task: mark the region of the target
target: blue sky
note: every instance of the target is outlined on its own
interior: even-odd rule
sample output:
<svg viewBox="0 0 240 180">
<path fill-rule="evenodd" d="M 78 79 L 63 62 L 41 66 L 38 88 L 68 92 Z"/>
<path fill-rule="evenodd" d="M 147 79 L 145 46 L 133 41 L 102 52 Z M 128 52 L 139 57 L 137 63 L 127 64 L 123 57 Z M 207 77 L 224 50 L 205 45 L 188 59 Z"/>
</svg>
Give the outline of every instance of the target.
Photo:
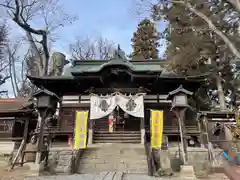
<svg viewBox="0 0 240 180">
<path fill-rule="evenodd" d="M 104 0 L 100 1 L 94 0 L 71 0 L 71 3 L 67 3 L 70 1 L 61 0 L 62 5 L 63 4 L 66 11 L 77 15 L 78 19 L 75 23 L 71 25 L 58 30 L 58 31 L 61 36 L 61 40 L 56 43 L 55 46 L 58 50 L 66 51 L 70 43 L 74 42 L 77 37 L 88 37 L 93 38 L 101 36 L 120 45 L 123 50 L 127 53 L 131 53 L 131 38 L 133 33 L 136 29 L 138 23 L 144 16 L 138 17 L 134 9 L 136 1 L 134 0 L 124 0 L 120 1 L 116 0 Z M 164 23 L 158 23 L 157 26 L 160 32 L 164 27 Z M 159 51 L 162 55 L 163 50 Z"/>
</svg>

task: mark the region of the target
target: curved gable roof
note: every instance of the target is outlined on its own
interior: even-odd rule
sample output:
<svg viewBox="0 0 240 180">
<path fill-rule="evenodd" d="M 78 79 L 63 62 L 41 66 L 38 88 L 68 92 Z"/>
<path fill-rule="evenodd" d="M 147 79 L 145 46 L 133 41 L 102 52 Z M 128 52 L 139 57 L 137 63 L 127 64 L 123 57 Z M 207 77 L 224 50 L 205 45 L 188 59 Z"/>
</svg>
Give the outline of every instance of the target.
<svg viewBox="0 0 240 180">
<path fill-rule="evenodd" d="M 107 62 L 103 64 L 99 67 L 98 71 L 101 71 L 105 68 L 113 66 L 123 66 L 130 69 L 130 70 L 135 71 L 134 65 L 130 62 L 128 60 L 122 59 L 113 59 L 111 60 L 110 60 Z"/>
<path fill-rule="evenodd" d="M 113 59 L 108 61 L 102 60 L 96 60 L 78 61 L 80 60 L 73 61 L 73 66 L 68 69 L 68 71 L 72 72 L 72 74 L 92 73 L 96 73 L 100 72 L 104 69 L 109 67 L 118 66 L 126 67 L 127 68 L 134 72 L 152 72 L 161 73 L 165 67 L 164 67 L 166 63 L 162 61 L 158 60 L 140 60 L 130 61 L 126 59 Z"/>
</svg>

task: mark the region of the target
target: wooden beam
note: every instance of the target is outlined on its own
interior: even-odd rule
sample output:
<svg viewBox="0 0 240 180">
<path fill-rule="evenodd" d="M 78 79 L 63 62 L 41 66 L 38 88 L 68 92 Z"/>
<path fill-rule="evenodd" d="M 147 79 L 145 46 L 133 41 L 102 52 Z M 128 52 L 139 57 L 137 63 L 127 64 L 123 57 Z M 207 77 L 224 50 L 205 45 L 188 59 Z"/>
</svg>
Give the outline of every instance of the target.
<svg viewBox="0 0 240 180">
<path fill-rule="evenodd" d="M 74 103 L 72 104 L 62 104 L 61 106 L 62 108 L 66 108 L 79 107 L 88 107 L 89 108 L 90 107 L 90 103 L 76 103 L 78 104 Z"/>
<path fill-rule="evenodd" d="M 150 90 L 146 88 L 94 88 L 90 90 L 94 93 L 110 93 L 114 92 L 129 93 L 134 93 L 149 92 Z"/>
</svg>

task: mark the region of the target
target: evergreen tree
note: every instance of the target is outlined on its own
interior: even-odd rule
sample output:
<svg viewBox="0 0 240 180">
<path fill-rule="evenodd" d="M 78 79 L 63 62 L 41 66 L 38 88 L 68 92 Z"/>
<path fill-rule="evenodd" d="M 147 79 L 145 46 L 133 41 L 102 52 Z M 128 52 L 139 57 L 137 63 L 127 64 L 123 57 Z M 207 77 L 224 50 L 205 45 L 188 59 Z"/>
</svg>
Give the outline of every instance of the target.
<svg viewBox="0 0 240 180">
<path fill-rule="evenodd" d="M 133 37 L 131 40 L 132 42 L 133 52 L 131 56 L 132 58 L 136 57 L 140 57 L 146 59 L 157 59 L 158 57 L 158 51 L 160 36 L 156 29 L 155 24 L 148 19 L 144 19 L 138 24 L 137 31 L 133 33 Z"/>
<path fill-rule="evenodd" d="M 228 95 L 230 89 L 233 93 L 234 89 L 231 83 L 233 79 L 230 62 L 233 58 L 233 54 L 227 47 L 222 38 L 221 38 L 209 28 L 208 24 L 200 17 L 187 8 L 184 4 L 174 5 L 166 5 L 164 6 L 153 7 L 153 18 L 164 18 L 169 24 L 163 34 L 164 37 L 168 42 L 166 53 L 166 57 L 170 60 L 171 68 L 175 71 L 187 75 L 194 75 L 207 72 L 210 73 L 209 80 L 205 94 L 218 89 L 218 92 L 221 92 L 220 87 L 222 85 L 223 92 L 221 96 L 217 97 L 210 97 L 223 102 L 224 94 Z M 202 0 L 194 0 L 190 2 L 195 5 L 194 6 L 196 10 L 211 18 L 213 23 L 218 25 L 218 29 L 228 35 L 228 38 L 232 40 L 235 44 L 239 43 L 238 35 L 236 33 L 236 23 L 229 23 L 229 19 L 226 18 L 226 12 L 223 13 L 223 4 L 215 4 L 210 1 Z M 212 68 L 209 70 L 206 65 L 210 63 Z"/>
</svg>

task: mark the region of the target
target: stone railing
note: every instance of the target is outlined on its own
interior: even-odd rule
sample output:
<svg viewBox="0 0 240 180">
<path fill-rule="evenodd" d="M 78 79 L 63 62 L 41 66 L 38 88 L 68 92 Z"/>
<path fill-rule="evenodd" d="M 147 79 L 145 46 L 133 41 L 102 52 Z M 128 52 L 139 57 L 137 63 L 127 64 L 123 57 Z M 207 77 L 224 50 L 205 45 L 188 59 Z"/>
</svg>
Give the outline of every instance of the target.
<svg viewBox="0 0 240 180">
<path fill-rule="evenodd" d="M 80 163 L 80 160 L 84 152 L 84 149 L 74 150 L 73 150 L 70 148 L 54 148 L 50 150 L 49 155 L 49 167 L 48 169 L 51 174 L 71 174 L 75 173 Z"/>
<path fill-rule="evenodd" d="M 212 166 L 209 161 L 208 149 L 204 148 L 189 147 L 188 150 L 188 163 L 193 166 L 196 173 L 196 175 L 200 176 L 206 173 L 206 172 L 213 167 L 210 166 Z M 171 161 L 172 167 L 174 171 L 179 171 L 182 164 L 181 158 L 179 156 L 179 149 L 176 147 L 172 147 L 174 148 L 169 148 Z M 216 164 L 216 165 L 220 166 L 224 164 L 224 161 L 222 156 L 219 156 L 219 155 L 222 151 L 221 149 L 217 149 L 213 151 L 216 157 L 218 164 Z"/>
</svg>

